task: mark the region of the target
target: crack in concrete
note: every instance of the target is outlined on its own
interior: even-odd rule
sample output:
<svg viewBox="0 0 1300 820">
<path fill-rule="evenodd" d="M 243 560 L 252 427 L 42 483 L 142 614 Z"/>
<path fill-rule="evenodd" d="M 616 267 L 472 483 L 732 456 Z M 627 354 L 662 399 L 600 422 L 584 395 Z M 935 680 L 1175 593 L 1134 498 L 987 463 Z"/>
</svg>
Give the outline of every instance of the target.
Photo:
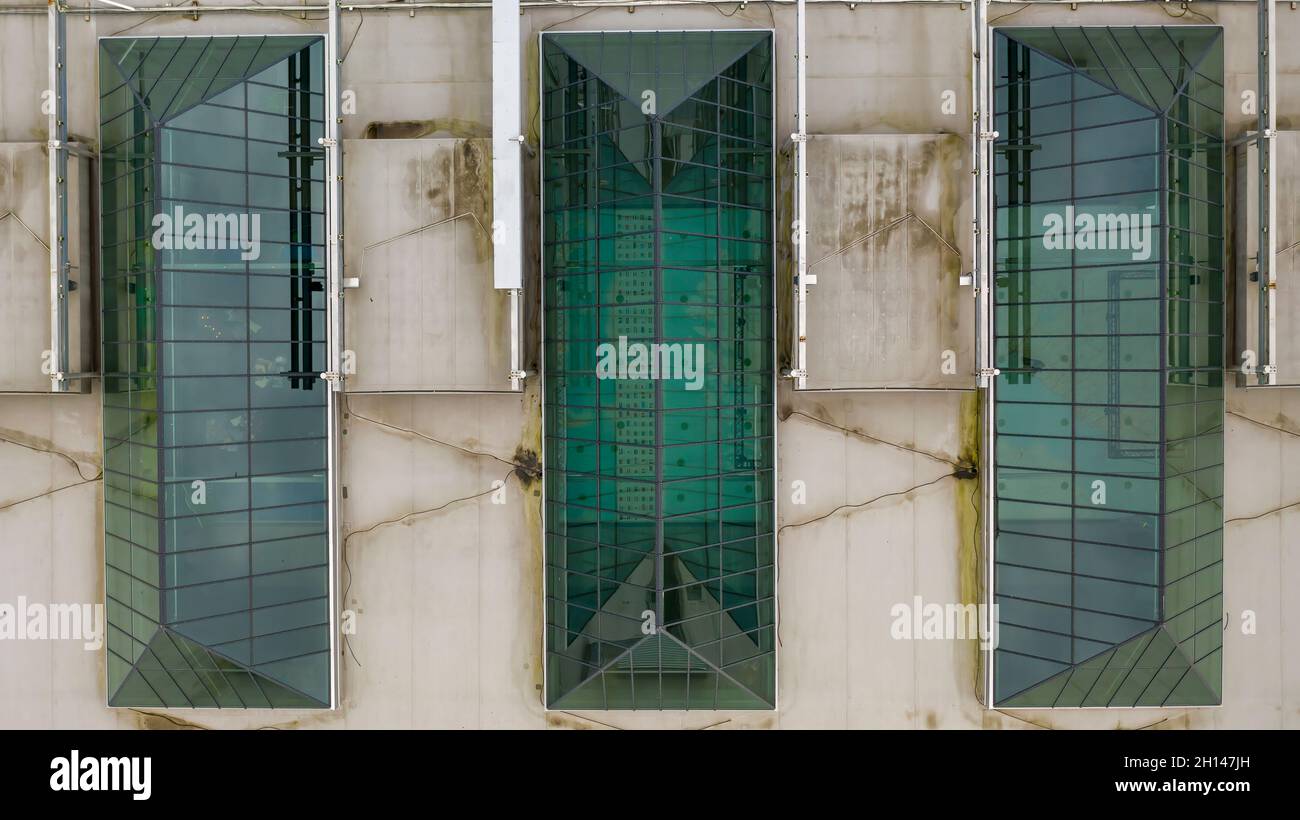
<svg viewBox="0 0 1300 820">
<path fill-rule="evenodd" d="M 1227 414 L 1240 418 L 1262 427 L 1284 433 L 1296 437 L 1300 437 L 1300 432 L 1291 430 L 1283 427 L 1267 423 L 1236 411 L 1226 410 Z"/>
<path fill-rule="evenodd" d="M 788 529 L 801 527 L 824 520 L 845 509 L 856 509 L 864 507 L 886 498 L 905 495 L 919 489 L 936 484 L 945 479 L 957 477 L 957 472 L 939 476 L 929 481 L 917 484 L 904 490 L 890 492 L 882 494 L 862 502 L 842 505 L 820 516 L 806 521 L 787 524 L 777 529 L 778 535 Z"/>
<path fill-rule="evenodd" d="M 11 435 L 0 435 L 0 442 L 9 444 L 33 451 L 56 456 L 66 461 L 73 466 L 81 480 L 44 491 L 31 496 L 0 504 L 0 512 L 4 511 L 28 502 L 49 496 L 64 490 L 96 482 L 102 479 L 104 474 L 102 468 L 97 468 L 96 474 L 90 477 L 86 477 L 81 468 L 81 462 L 66 452 L 50 447 L 39 446 L 38 444 L 9 437 L 18 431 L 5 431 Z"/>
<path fill-rule="evenodd" d="M 433 437 L 418 431 L 398 426 L 359 414 L 352 410 L 346 396 L 344 402 L 344 408 L 348 415 L 375 425 L 460 451 L 471 456 L 490 458 L 523 471 L 533 477 L 540 477 L 540 469 L 527 464 L 501 457 L 485 451 L 476 450 Z"/>
<path fill-rule="evenodd" d="M 1224 525 L 1236 522 L 1251 521 L 1294 507 L 1300 506 L 1300 499 L 1250 516 L 1240 516 L 1225 520 Z M 1236 411 L 1228 410 L 1224 411 L 1229 415 L 1235 416 L 1259 426 L 1296 437 L 1300 437 L 1300 432 L 1290 430 L 1280 426 L 1267 423 Z"/>
<path fill-rule="evenodd" d="M 6 443 L 36 452 L 44 453 L 57 456 L 65 460 L 76 469 L 79 477 L 84 480 L 93 480 L 103 475 L 101 468 L 98 474 L 89 478 L 81 471 L 81 462 L 66 452 L 50 447 L 43 447 L 31 442 L 20 440 L 9 436 L 20 433 L 20 431 L 6 430 L 9 435 L 0 435 L 0 442 Z M 98 465 L 93 465 L 98 469 Z"/>
<path fill-rule="evenodd" d="M 411 511 L 390 519 L 382 520 L 362 529 L 354 530 L 343 536 L 341 552 L 347 579 L 342 598 L 346 604 L 352 581 L 352 572 L 348 555 L 348 545 L 351 538 L 356 535 L 366 534 L 382 527 L 401 523 L 417 516 L 426 515 L 441 511 L 457 503 L 482 497 L 503 488 L 511 475 L 517 475 L 516 471 L 512 471 L 500 479 L 502 487 L 492 486 L 485 490 L 469 495 L 452 499 L 431 508 Z M 345 634 L 343 638 L 344 645 L 359 668 L 363 667 Z"/>
<path fill-rule="evenodd" d="M 61 491 L 83 485 L 97 482 L 102 478 L 102 474 L 93 478 L 54 488 L 44 492 L 0 505 L 0 512 L 2 512 L 27 502 L 49 496 Z"/>
<path fill-rule="evenodd" d="M 839 425 L 824 419 L 819 418 L 803 411 L 791 409 L 779 420 L 784 422 L 792 416 L 801 416 L 824 426 L 834 429 L 877 443 L 930 458 L 937 461 L 959 468 L 969 467 L 953 459 L 917 448 L 877 437 L 859 430 Z"/>
</svg>

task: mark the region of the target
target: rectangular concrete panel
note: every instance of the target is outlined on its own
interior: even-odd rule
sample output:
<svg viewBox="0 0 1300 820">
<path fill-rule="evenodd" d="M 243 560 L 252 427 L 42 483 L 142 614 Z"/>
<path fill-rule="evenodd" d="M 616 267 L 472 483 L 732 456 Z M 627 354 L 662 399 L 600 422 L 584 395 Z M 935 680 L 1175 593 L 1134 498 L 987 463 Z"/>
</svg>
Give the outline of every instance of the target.
<svg viewBox="0 0 1300 820">
<path fill-rule="evenodd" d="M 1274 262 L 1277 285 L 1273 295 L 1276 300 L 1276 346 L 1271 362 L 1278 367 L 1277 386 L 1300 386 L 1300 321 L 1296 318 L 1300 305 L 1300 189 L 1300 131 L 1280 131 L 1273 143 L 1276 193 L 1275 238 L 1276 256 Z M 1235 360 L 1230 366 L 1240 367 L 1247 355 L 1257 364 L 1264 364 L 1260 339 L 1261 320 L 1259 282 L 1254 277 L 1258 269 L 1259 209 L 1258 150 L 1254 143 L 1238 146 L 1235 152 L 1236 248 L 1234 259 L 1236 282 Z M 1254 386 L 1257 380 L 1251 376 L 1245 386 Z"/>
<path fill-rule="evenodd" d="M 808 302 L 808 390 L 877 390 L 974 389 L 974 305 L 969 288 L 959 284 L 962 267 L 958 230 L 966 185 L 964 143 L 959 136 L 938 134 L 822 135 L 809 137 L 808 273 L 816 278 Z"/>
<path fill-rule="evenodd" d="M 491 221 L 491 141 L 483 139 L 419 139 L 415 140 L 347 140 L 344 146 L 345 257 L 346 277 L 359 279 L 359 287 L 344 292 L 344 366 L 351 359 L 356 365 L 345 381 L 349 393 L 509 392 L 509 298 L 507 292 L 494 290 Z"/>
<path fill-rule="evenodd" d="M 42 142 L 0 143 L 0 294 L 0 392 L 41 393 L 50 392 L 50 375 L 42 370 L 50 344 L 50 279 L 48 171 L 48 151 Z M 68 166 L 70 280 L 78 284 L 69 294 L 69 321 L 68 336 L 70 373 L 94 370 L 96 334 L 93 318 L 93 270 L 89 236 L 91 204 L 88 161 L 71 157 Z M 89 388 L 89 382 L 72 381 L 69 390 L 78 391 Z"/>
</svg>

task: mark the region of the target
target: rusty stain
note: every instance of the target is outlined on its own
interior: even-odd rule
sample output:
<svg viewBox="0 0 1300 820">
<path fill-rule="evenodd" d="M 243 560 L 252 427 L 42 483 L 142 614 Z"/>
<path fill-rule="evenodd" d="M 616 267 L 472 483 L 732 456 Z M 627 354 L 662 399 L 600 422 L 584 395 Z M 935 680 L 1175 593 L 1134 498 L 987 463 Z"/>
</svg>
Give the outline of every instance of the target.
<svg viewBox="0 0 1300 820">
<path fill-rule="evenodd" d="M 522 488 L 527 488 L 541 476 L 541 463 L 536 451 L 526 448 L 522 443 L 517 449 L 512 460 L 517 464 L 514 472 L 520 483 Z"/>
<path fill-rule="evenodd" d="M 959 598 L 961 604 L 982 604 L 984 590 L 981 583 L 981 527 L 979 501 L 981 484 L 980 467 L 980 424 L 982 401 L 979 393 L 962 395 L 959 407 L 959 463 L 976 467 L 974 478 L 958 478 L 955 495 L 958 535 L 956 560 L 958 568 Z M 974 692 L 980 694 L 983 688 L 983 658 L 978 639 L 965 642 L 969 645 L 969 652 L 959 656 L 957 674 L 960 678 L 968 664 Z"/>
<path fill-rule="evenodd" d="M 201 724 L 171 715 L 143 711 L 131 708 L 130 712 L 135 715 L 136 727 L 140 729 L 153 730 L 206 730 L 210 728 Z"/>
<path fill-rule="evenodd" d="M 413 139 L 435 137 L 472 138 L 490 137 L 490 129 L 486 124 L 459 118 L 436 118 L 420 120 L 377 121 L 369 122 L 363 132 L 365 139 Z"/>
<path fill-rule="evenodd" d="M 528 592 L 527 608 L 528 630 L 519 639 L 527 641 L 527 668 L 529 673 L 522 685 L 529 687 L 540 701 L 544 688 L 544 669 L 543 646 L 545 628 L 541 618 L 541 605 L 543 593 L 544 562 L 541 485 L 539 481 L 542 465 L 537 455 L 542 449 L 541 383 L 539 378 L 525 380 L 522 401 L 525 422 L 514 459 L 521 466 L 515 469 L 519 479 L 523 503 L 524 531 L 527 535 L 526 566 L 525 575 Z M 521 473 L 522 465 L 527 465 L 529 469 Z"/>
</svg>

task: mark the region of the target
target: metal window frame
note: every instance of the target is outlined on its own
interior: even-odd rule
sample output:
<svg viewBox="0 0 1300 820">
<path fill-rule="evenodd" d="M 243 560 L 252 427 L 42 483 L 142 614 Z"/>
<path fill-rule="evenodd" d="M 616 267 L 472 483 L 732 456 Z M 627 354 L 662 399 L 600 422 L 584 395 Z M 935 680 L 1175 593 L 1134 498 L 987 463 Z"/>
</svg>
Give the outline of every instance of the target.
<svg viewBox="0 0 1300 820">
<path fill-rule="evenodd" d="M 205 37 L 317 38 L 324 42 L 325 110 L 325 135 L 319 141 L 326 153 L 325 203 L 326 239 L 326 369 L 319 377 L 326 381 L 325 401 L 326 419 L 326 524 L 328 569 L 327 573 L 329 621 L 329 687 L 328 706 L 315 708 L 310 711 L 337 711 L 341 697 L 339 629 L 339 489 L 338 460 L 340 437 L 339 408 L 342 379 L 340 375 L 342 286 L 342 218 L 341 203 L 342 159 L 339 135 L 341 92 L 339 49 L 339 0 L 329 0 L 328 31 L 298 34 L 236 31 L 202 35 L 138 34 L 103 35 L 95 38 L 96 75 L 99 71 L 100 43 L 107 40 L 178 39 Z M 208 707 L 208 706 L 165 706 L 169 710 L 243 709 L 252 710 L 286 708 L 273 706 Z M 107 571 L 102 586 L 105 601 L 109 599 Z M 94 195 L 101 207 L 102 187 Z M 129 709 L 133 707 L 107 705 L 111 709 Z M 98 141 L 100 123 L 96 117 L 96 137 Z M 107 692 L 108 670 L 106 663 L 104 677 Z M 96 247 L 96 259 L 102 251 Z"/>
<path fill-rule="evenodd" d="M 996 83 L 993 41 L 995 31 L 1003 26 L 992 27 L 987 20 L 987 6 L 998 0 L 973 0 L 971 9 L 972 59 L 972 90 L 977 103 L 972 134 L 973 156 L 976 162 L 973 187 L 977 199 L 973 226 L 977 243 L 976 266 L 976 296 L 980 303 L 979 314 L 982 324 L 977 340 L 977 350 L 981 364 L 980 376 L 981 408 L 981 447 L 982 545 L 985 551 L 983 566 L 986 634 L 995 636 L 998 620 L 995 611 L 994 579 L 996 575 L 997 494 L 995 489 L 996 473 L 996 378 L 1001 372 L 995 367 L 993 311 L 996 305 L 992 289 L 995 213 L 993 189 L 985 179 L 993 179 L 993 144 L 999 135 L 992 129 L 995 114 L 993 93 Z M 995 711 L 1002 709 L 995 703 L 994 668 L 996 646 L 980 651 L 985 666 L 980 677 L 985 688 L 981 695 L 983 708 Z M 1161 410 L 1160 476 L 1159 513 L 1140 513 L 1158 516 L 1162 523 L 1167 513 L 1164 486 L 1166 480 L 1163 449 L 1164 433 L 1165 386 L 1161 384 L 1160 404 L 1139 407 Z M 1085 711 L 1144 708 L 1215 709 L 1222 707 L 1222 701 L 1218 704 L 1202 704 L 1187 706 L 1066 706 L 1034 707 L 1065 711 Z M 1107 24 L 1067 25 L 1048 22 L 1027 26 L 1009 24 L 1004 28 L 1036 28 L 1109 29 L 1115 27 Z M 1168 228 L 1167 205 L 1161 201 L 1162 268 L 1172 265 L 1167 256 L 1167 242 L 1162 239 Z M 1170 336 L 1165 326 L 1167 320 L 1166 311 L 1161 310 L 1161 368 L 1166 372 L 1167 347 L 1164 343 Z M 1164 572 L 1165 545 L 1163 529 L 1157 550 L 1160 558 L 1159 589 L 1167 588 Z M 1159 619 L 1152 628 L 1158 631 L 1167 620 L 1162 594 L 1157 602 Z M 1218 28 L 1221 47 L 1224 40 L 1226 27 L 1217 22 L 1209 24 L 1192 24 L 1206 28 Z M 1160 174 L 1163 193 L 1168 195 L 1167 170 L 1163 162 Z M 1160 156 L 1168 158 L 1167 137 L 1162 128 Z M 1222 261 L 1224 276 L 1224 311 L 1227 303 L 1226 278 L 1228 260 L 1225 254 Z M 1229 141 L 1224 137 L 1222 147 L 1226 166 Z M 1051 678 L 1079 668 L 1070 664 Z M 1260 162 L 1261 187 L 1264 183 L 1265 164 Z M 1161 297 L 1160 302 L 1183 301 L 1166 296 Z M 1146 652 L 1152 639 L 1148 638 L 1139 655 Z M 1260 120 L 1266 116 L 1261 96 Z M 1226 353 L 1227 327 L 1225 322 L 1223 335 Z M 1226 168 L 1218 174 L 1225 178 L 1221 185 L 1226 186 Z M 1267 226 L 1261 222 L 1261 242 Z M 1172 119 L 1167 113 L 1161 116 L 1161 122 Z M 1151 25 L 1157 28 L 1177 28 L 1177 26 Z M 1225 202 L 1219 207 L 1226 207 L 1226 191 L 1221 195 Z M 1261 272 L 1261 289 L 1267 287 Z M 1270 0 L 1259 0 L 1261 9 Z M 1226 113 L 1220 113 L 1226 128 Z M 1112 646 L 1112 651 L 1125 643 L 1121 642 Z M 1179 510 L 1192 509 L 1198 505 L 1194 504 Z M 1202 633 L 1214 623 L 1197 631 Z M 1223 227 L 1226 233 L 1228 226 L 1225 221 Z M 1072 402 L 1069 407 L 1081 406 Z M 1093 0 L 1097 2 L 1107 2 L 1111 0 Z M 1261 18 L 1261 32 L 1265 23 Z M 1020 502 L 1044 504 L 1048 502 Z M 1261 326 L 1261 337 L 1266 331 Z M 1139 635 L 1127 640 L 1138 640 Z M 1224 563 L 1222 557 L 1215 563 Z M 1247 141 L 1257 138 L 1253 135 Z M 1077 575 L 1072 569 L 1070 575 Z"/>
<path fill-rule="evenodd" d="M 779 510 L 775 493 L 780 487 L 778 395 L 782 376 L 778 364 L 780 335 L 777 321 L 778 303 L 778 280 L 775 256 L 773 252 L 770 292 L 773 327 L 770 349 L 772 364 L 770 387 L 773 399 L 770 407 L 771 417 L 773 508 L 773 548 L 772 571 L 773 633 L 779 635 L 781 615 L 780 596 L 780 533 Z M 669 29 L 545 29 L 537 32 L 537 80 L 539 87 L 539 123 L 545 123 L 546 92 L 541 87 L 544 82 L 545 60 L 543 41 L 547 36 L 573 34 L 667 33 L 698 32 L 710 33 L 761 32 L 769 35 L 771 44 L 772 98 L 771 136 L 773 157 L 776 153 L 777 91 L 779 84 L 778 35 L 775 28 L 738 27 L 734 28 Z M 540 543 L 538 556 L 542 567 L 542 594 L 539 601 L 540 651 L 542 663 L 541 705 L 544 712 L 567 710 L 550 708 L 549 678 L 546 668 L 547 647 L 549 638 L 548 607 L 549 585 L 546 550 L 546 533 L 547 505 L 543 499 L 540 512 Z M 537 181 L 539 194 L 538 235 L 540 244 L 545 231 L 545 161 L 540 161 L 544 142 L 539 132 Z M 775 673 L 773 706 L 768 710 L 742 710 L 764 712 L 779 712 L 781 703 L 781 644 L 776 640 L 772 652 Z M 544 345 L 546 336 L 545 285 L 543 281 L 539 288 L 539 345 Z M 542 431 L 539 456 L 544 484 L 546 471 L 545 398 L 541 399 Z M 774 252 L 778 240 L 777 208 L 774 201 L 771 214 L 772 248 Z M 538 381 L 545 393 L 545 351 L 539 358 Z M 702 712 L 734 711 L 716 708 L 688 710 Z M 776 170 L 773 166 L 771 178 L 775 194 Z M 539 263 L 538 280 L 543 279 L 543 270 Z"/>
</svg>

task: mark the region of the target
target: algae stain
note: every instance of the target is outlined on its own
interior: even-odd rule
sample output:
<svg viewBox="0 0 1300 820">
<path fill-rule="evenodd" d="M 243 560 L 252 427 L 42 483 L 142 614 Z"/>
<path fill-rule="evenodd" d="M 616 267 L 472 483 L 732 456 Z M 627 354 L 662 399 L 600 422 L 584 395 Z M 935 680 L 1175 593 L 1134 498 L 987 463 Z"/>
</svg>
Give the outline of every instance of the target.
<svg viewBox="0 0 1300 820">
<path fill-rule="evenodd" d="M 491 137 L 490 127 L 482 123 L 471 120 L 450 117 L 419 120 L 375 121 L 368 123 L 363 133 L 365 139 L 414 139 L 432 137 L 476 138 Z"/>
<path fill-rule="evenodd" d="M 530 601 L 526 611 L 530 622 L 524 634 L 537 637 L 527 649 L 528 690 L 536 692 L 540 700 L 543 689 L 543 643 L 544 627 L 540 620 L 544 568 L 543 547 L 541 460 L 538 455 L 541 451 L 542 439 L 541 384 L 538 378 L 525 380 L 525 388 L 521 400 L 524 424 L 515 457 L 517 466 L 515 472 L 519 482 L 523 503 L 524 529 L 528 537 L 526 576 Z"/>
<path fill-rule="evenodd" d="M 980 571 L 980 482 L 980 424 L 982 396 L 978 391 L 962 395 L 959 412 L 959 462 L 965 467 L 974 468 L 972 477 L 957 478 L 957 501 L 959 598 L 962 604 L 981 604 L 983 599 Z M 972 668 L 973 683 L 977 692 L 981 689 L 983 654 L 980 650 L 978 641 L 968 641 Z"/>
<path fill-rule="evenodd" d="M 148 712 L 134 709 L 130 711 L 135 715 L 136 728 L 148 730 L 205 730 L 209 727 L 171 715 Z"/>
</svg>

